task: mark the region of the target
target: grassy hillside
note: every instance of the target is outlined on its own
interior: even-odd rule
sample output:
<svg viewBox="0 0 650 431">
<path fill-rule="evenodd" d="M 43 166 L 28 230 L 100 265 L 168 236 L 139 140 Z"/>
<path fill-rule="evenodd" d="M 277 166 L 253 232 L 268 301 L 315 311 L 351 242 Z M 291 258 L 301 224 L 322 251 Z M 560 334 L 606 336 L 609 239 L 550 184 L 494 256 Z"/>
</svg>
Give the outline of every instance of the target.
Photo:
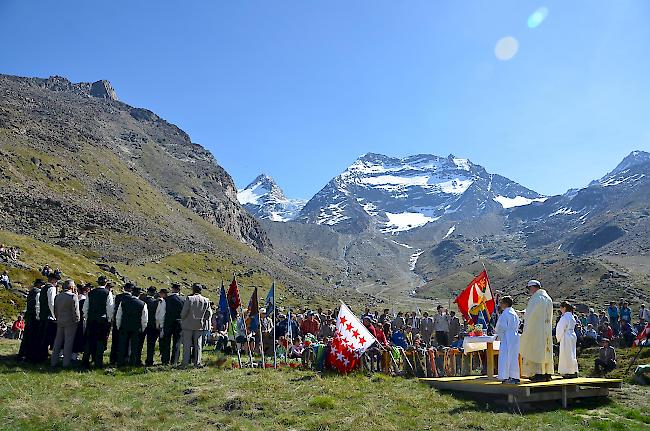
<svg viewBox="0 0 650 431">
<path fill-rule="evenodd" d="M 0 263 L 0 271 L 7 269 L 15 288 L 14 292 L 0 291 L 0 317 L 11 318 L 24 309 L 24 292 L 28 289 L 35 278 L 41 277 L 40 270 L 47 263 L 53 268 L 61 268 L 65 276 L 79 282 L 95 282 L 100 273 L 108 276 L 121 285 L 125 278 L 134 281 L 141 287 L 145 288 L 152 285 L 160 288 L 169 286 L 173 281 L 189 287 L 193 283 L 200 283 L 207 286 L 206 296 L 218 301 L 219 289 L 222 278 L 228 286 L 233 274 L 237 274 L 243 300 L 245 304 L 254 287 L 258 287 L 259 295 L 262 299 L 275 279 L 277 300 L 280 306 L 303 306 L 332 305 L 338 303 L 338 298 L 346 299 L 353 304 L 358 302 L 360 295 L 350 295 L 340 291 L 335 292 L 329 291 L 317 293 L 307 285 L 301 283 L 300 278 L 267 257 L 259 254 L 244 245 L 240 244 L 240 254 L 235 253 L 237 249 L 233 249 L 229 257 L 208 253 L 192 253 L 182 252 L 163 257 L 159 260 L 128 263 L 118 262 L 98 262 L 67 248 L 45 243 L 22 235 L 0 230 L 0 243 L 20 247 L 22 251 L 19 267 Z M 117 276 L 102 269 L 104 265 L 116 267 Z"/>
<path fill-rule="evenodd" d="M 209 366 L 203 369 L 175 370 L 160 367 L 86 372 L 69 371 L 49 372 L 43 369 L 25 368 L 10 361 L 7 356 L 15 353 L 18 344 L 12 341 L 0 341 L 0 389 L 2 430 L 128 430 L 139 429 L 162 430 L 212 429 L 235 430 L 441 430 L 489 430 L 506 429 L 529 430 L 565 429 L 580 430 L 646 430 L 650 421 L 647 410 L 648 388 L 628 385 L 610 401 L 597 400 L 577 403 L 569 410 L 560 410 L 557 403 L 538 405 L 523 414 L 515 414 L 482 398 L 474 400 L 438 392 L 415 380 L 379 375 L 320 375 L 313 372 L 290 369 L 279 370 L 221 369 L 214 366 L 214 355 L 208 354 Z"/>
</svg>

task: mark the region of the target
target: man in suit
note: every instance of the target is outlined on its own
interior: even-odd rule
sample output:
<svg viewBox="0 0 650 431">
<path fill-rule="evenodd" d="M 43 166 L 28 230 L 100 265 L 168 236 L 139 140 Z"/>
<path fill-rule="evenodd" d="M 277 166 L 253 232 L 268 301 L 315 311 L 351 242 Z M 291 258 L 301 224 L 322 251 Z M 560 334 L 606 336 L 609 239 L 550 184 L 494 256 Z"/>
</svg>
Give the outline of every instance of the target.
<svg viewBox="0 0 650 431">
<path fill-rule="evenodd" d="M 61 350 L 63 347 L 63 368 L 70 367 L 73 346 L 78 324 L 80 320 L 80 314 L 78 297 L 75 291 L 76 287 L 74 282 L 68 278 L 64 283 L 62 292 L 56 295 L 54 303 L 54 313 L 57 326 L 57 330 L 51 360 L 51 366 L 54 367 L 57 365 Z"/>
<path fill-rule="evenodd" d="M 191 353 L 193 353 L 192 357 L 192 361 L 195 366 L 201 366 L 202 346 L 202 339 L 206 326 L 210 323 L 212 314 L 209 300 L 205 297 L 201 295 L 202 289 L 202 285 L 194 284 L 192 287 L 192 295 L 188 296 L 184 303 L 181 313 L 181 324 L 183 339 L 184 352 L 182 366 L 189 366 Z"/>
<path fill-rule="evenodd" d="M 23 338 L 19 350 L 18 359 L 32 362 L 35 356 L 38 343 L 39 326 L 39 321 L 37 318 L 36 308 L 37 298 L 41 288 L 44 284 L 43 280 L 37 279 L 27 295 L 26 302 L 26 309 L 24 317 L 25 321 L 25 328 L 23 334 Z"/>
<path fill-rule="evenodd" d="M 84 327 L 86 338 L 86 343 L 83 358 L 83 367 L 88 369 L 91 357 L 96 367 L 103 368 L 103 356 L 106 349 L 106 342 L 110 329 L 113 316 L 114 304 L 114 299 L 112 294 L 107 287 L 108 281 L 106 277 L 100 276 L 98 279 L 98 287 L 89 291 L 86 299 L 83 305 Z"/>
<path fill-rule="evenodd" d="M 109 364 L 114 365 L 120 363 L 119 353 L 120 339 L 119 341 L 120 332 L 116 324 L 116 314 L 120 304 L 123 299 L 128 296 L 131 296 L 131 292 L 134 287 L 132 283 L 128 282 L 124 285 L 123 292 L 115 296 L 114 309 L 114 314 L 112 317 L 112 337 L 111 344 L 110 357 Z M 122 357 L 122 362 L 127 359 Z"/>
<path fill-rule="evenodd" d="M 183 308 L 185 300 L 180 294 L 181 288 L 180 284 L 173 284 L 171 294 L 164 294 L 164 300 L 157 306 L 156 321 L 158 326 L 161 330 L 160 341 L 161 360 L 163 365 L 169 365 L 171 355 L 171 364 L 175 366 L 178 362 L 180 354 L 181 324 L 181 312 Z M 169 349 L 173 344 L 173 352 Z"/>
<path fill-rule="evenodd" d="M 429 316 L 428 312 L 425 311 L 421 320 L 421 327 L 420 332 L 422 337 L 422 341 L 428 348 L 431 344 L 431 339 L 433 334 L 434 328 L 434 319 Z"/>
<path fill-rule="evenodd" d="M 57 327 L 54 312 L 54 300 L 57 294 L 57 284 L 62 276 L 59 271 L 53 271 L 48 276 L 48 282 L 41 288 L 36 301 L 36 310 L 39 321 L 39 342 L 35 356 L 35 362 L 44 362 L 47 358 L 49 348 L 53 346 L 57 331 Z"/>
<path fill-rule="evenodd" d="M 146 329 L 142 334 L 140 343 L 142 348 L 144 345 L 145 339 L 147 344 L 145 366 L 152 366 L 154 361 L 155 345 L 160 332 L 156 325 L 156 313 L 160 300 L 155 298 L 157 292 L 156 288 L 152 286 L 147 289 L 147 293 L 144 299 L 147 308 L 148 316 L 148 323 Z"/>
<path fill-rule="evenodd" d="M 142 366 L 141 359 L 142 347 L 140 343 L 140 337 L 147 327 L 148 321 L 148 310 L 145 303 L 138 298 L 141 292 L 139 288 L 132 287 L 129 293 L 123 296 L 116 314 L 116 326 L 119 331 L 119 343 L 118 366 L 124 366 L 128 356 L 128 363 L 132 366 Z"/>
</svg>

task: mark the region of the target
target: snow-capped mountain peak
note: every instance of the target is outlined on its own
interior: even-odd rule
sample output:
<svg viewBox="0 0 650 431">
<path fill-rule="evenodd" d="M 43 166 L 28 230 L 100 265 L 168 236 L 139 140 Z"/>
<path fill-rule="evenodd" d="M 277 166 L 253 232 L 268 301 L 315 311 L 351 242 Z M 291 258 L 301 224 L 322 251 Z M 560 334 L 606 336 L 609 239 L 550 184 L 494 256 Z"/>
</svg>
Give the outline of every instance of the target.
<svg viewBox="0 0 650 431">
<path fill-rule="evenodd" d="M 282 190 L 272 178 L 265 174 L 261 174 L 246 187 L 238 191 L 237 197 L 240 203 L 256 217 L 260 219 L 268 219 L 274 221 L 289 221 L 296 217 L 304 205 L 306 201 L 297 199 L 288 199 Z"/>
<path fill-rule="evenodd" d="M 488 212 L 530 203 L 535 200 L 544 199 L 541 195 L 501 176 L 488 173 L 482 166 L 474 164 L 469 160 L 451 155 L 444 157 L 422 154 L 399 158 L 373 153 L 369 153 L 360 157 L 342 173 L 327 184 L 303 209 L 298 219 L 303 222 L 330 225 L 341 231 L 355 232 L 374 226 L 385 233 L 394 233 L 409 230 L 437 220 L 444 216 L 460 218 L 477 216 Z"/>
</svg>

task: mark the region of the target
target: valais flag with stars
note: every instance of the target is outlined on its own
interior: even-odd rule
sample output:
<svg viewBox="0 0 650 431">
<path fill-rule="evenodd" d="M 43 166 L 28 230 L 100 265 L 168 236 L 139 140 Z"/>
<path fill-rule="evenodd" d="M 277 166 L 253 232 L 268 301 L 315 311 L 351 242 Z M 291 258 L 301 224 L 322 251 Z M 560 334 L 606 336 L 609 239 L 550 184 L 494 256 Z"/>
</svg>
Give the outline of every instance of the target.
<svg viewBox="0 0 650 431">
<path fill-rule="evenodd" d="M 360 357 L 376 340 L 344 303 L 341 303 L 340 309 L 337 320 L 337 328 L 334 340 L 332 342 L 329 357 L 330 364 L 342 373 L 347 373 L 354 369 Z"/>
</svg>

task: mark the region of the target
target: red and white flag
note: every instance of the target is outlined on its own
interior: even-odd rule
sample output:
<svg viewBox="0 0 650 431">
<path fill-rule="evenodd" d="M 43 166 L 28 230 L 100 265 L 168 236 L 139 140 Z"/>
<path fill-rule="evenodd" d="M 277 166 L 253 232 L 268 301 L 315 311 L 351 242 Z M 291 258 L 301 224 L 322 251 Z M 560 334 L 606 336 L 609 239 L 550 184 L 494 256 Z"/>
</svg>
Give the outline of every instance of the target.
<svg viewBox="0 0 650 431">
<path fill-rule="evenodd" d="M 332 342 L 329 357 L 330 362 L 340 373 L 347 373 L 354 369 L 360 357 L 376 340 L 374 336 L 370 333 L 344 303 L 341 303 L 340 309 L 337 320 L 337 329 L 335 337 Z"/>
</svg>

